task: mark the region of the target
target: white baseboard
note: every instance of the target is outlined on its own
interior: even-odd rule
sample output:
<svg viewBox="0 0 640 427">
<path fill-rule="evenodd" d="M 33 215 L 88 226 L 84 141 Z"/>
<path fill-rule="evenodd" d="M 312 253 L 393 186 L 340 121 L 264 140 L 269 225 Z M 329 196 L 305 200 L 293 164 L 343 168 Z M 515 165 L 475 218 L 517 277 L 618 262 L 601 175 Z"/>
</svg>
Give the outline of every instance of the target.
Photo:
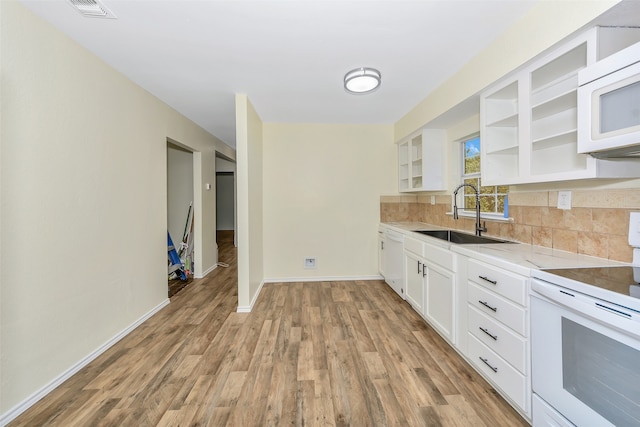
<svg viewBox="0 0 640 427">
<path fill-rule="evenodd" d="M 0 426 L 5 426 L 48 394 L 61 384 L 79 371 L 131 332 L 141 324 L 164 307 L 169 304 L 170 300 L 166 299 L 141 317 L 128 327 L 110 339 L 101 346 L 77 362 L 56 378 L 5 413 L 0 416 Z"/>
<path fill-rule="evenodd" d="M 206 277 L 208 274 L 217 268 L 218 264 L 216 263 L 208 269 L 203 272 L 202 274 L 198 275 L 194 275 L 194 278 L 199 279 Z"/>
<path fill-rule="evenodd" d="M 251 312 L 263 287 L 266 281 L 262 281 L 250 304 L 249 306 L 238 306 L 237 311 L 239 313 L 247 313 Z"/>
<path fill-rule="evenodd" d="M 380 275 L 373 275 L 369 276 L 336 276 L 314 277 L 295 277 L 273 278 L 266 278 L 264 282 L 268 283 L 291 282 L 316 282 L 321 281 L 325 282 L 334 281 L 360 281 L 377 280 L 381 280 L 384 278 Z"/>
</svg>

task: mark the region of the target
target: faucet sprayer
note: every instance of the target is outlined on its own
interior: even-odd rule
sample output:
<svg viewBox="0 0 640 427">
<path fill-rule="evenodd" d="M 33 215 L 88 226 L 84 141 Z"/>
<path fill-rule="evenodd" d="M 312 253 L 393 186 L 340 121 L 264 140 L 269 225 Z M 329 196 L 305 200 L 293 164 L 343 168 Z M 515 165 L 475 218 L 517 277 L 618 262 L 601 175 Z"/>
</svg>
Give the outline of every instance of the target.
<svg viewBox="0 0 640 427">
<path fill-rule="evenodd" d="M 480 194 L 478 188 L 471 184 L 463 183 L 456 188 L 453 193 L 454 204 L 453 209 L 453 216 L 454 220 L 459 220 L 457 202 L 457 197 L 458 191 L 462 188 L 466 186 L 471 188 L 474 192 L 476 196 L 476 227 L 475 233 L 477 236 L 481 236 L 481 233 L 487 231 L 486 226 L 486 220 L 483 226 L 480 222 Z"/>
</svg>

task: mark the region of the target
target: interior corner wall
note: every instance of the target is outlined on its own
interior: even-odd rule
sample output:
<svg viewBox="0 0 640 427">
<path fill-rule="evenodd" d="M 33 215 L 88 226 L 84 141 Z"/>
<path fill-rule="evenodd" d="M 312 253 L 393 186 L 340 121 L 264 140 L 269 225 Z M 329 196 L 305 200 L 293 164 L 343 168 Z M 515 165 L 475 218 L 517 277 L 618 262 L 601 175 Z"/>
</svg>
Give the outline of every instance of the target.
<svg viewBox="0 0 640 427">
<path fill-rule="evenodd" d="M 396 147 L 393 143 L 393 125 L 305 124 L 288 124 L 264 123 L 264 244 L 265 276 L 269 281 L 323 278 L 352 279 L 377 277 L 377 229 L 379 221 L 380 194 L 393 194 L 397 192 Z M 318 266 L 314 269 L 304 269 L 304 257 L 316 257 Z"/>
<path fill-rule="evenodd" d="M 236 97 L 236 154 L 237 191 L 238 275 L 238 311 L 250 311 L 258 295 L 264 279 L 263 254 L 263 124 L 246 95 L 239 93 Z"/>
<path fill-rule="evenodd" d="M 478 93 L 491 84 L 583 27 L 603 13 L 621 1 L 619 0 L 574 0 L 572 1 L 540 1 L 519 21 L 498 37 L 487 47 L 429 95 L 395 124 L 394 140 L 398 141 L 407 136 L 470 97 Z"/>
<path fill-rule="evenodd" d="M 0 235 L 0 294 L 0 372 L 0 422 L 42 394 L 58 380 L 144 318 L 167 303 L 166 213 L 167 197 L 167 138 L 192 148 L 196 161 L 194 191 L 202 216 L 200 227 L 203 267 L 215 264 L 215 192 L 203 189 L 215 179 L 215 151 L 220 151 L 233 160 L 235 151 L 123 76 L 16 1 L 0 1 L 1 102 Z"/>
</svg>

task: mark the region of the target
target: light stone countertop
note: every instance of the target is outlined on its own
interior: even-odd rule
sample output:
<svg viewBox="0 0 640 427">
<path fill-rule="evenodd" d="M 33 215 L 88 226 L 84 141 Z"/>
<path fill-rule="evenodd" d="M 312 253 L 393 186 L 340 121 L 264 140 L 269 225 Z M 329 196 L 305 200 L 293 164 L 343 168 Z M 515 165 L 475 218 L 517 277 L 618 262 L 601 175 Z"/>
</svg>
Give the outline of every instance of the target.
<svg viewBox="0 0 640 427">
<path fill-rule="evenodd" d="M 454 252 L 496 265 L 523 275 L 530 276 L 532 269 L 563 268 L 626 265 L 630 264 L 596 257 L 588 256 L 550 248 L 521 243 L 462 244 L 453 244 L 436 238 L 410 232 L 414 230 L 435 230 L 447 228 L 418 222 L 390 222 L 381 224 L 413 238 L 437 245 L 441 247 L 445 246 Z"/>
</svg>

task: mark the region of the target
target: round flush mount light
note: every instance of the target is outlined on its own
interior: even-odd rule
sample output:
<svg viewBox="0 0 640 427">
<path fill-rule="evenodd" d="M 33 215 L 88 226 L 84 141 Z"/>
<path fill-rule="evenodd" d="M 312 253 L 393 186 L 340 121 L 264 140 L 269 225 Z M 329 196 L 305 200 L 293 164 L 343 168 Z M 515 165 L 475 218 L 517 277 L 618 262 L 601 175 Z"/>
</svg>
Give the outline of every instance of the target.
<svg viewBox="0 0 640 427">
<path fill-rule="evenodd" d="M 381 73 L 376 69 L 365 67 L 361 67 L 348 72 L 344 78 L 344 86 L 347 91 L 356 94 L 367 93 L 376 89 L 381 84 Z"/>
</svg>

